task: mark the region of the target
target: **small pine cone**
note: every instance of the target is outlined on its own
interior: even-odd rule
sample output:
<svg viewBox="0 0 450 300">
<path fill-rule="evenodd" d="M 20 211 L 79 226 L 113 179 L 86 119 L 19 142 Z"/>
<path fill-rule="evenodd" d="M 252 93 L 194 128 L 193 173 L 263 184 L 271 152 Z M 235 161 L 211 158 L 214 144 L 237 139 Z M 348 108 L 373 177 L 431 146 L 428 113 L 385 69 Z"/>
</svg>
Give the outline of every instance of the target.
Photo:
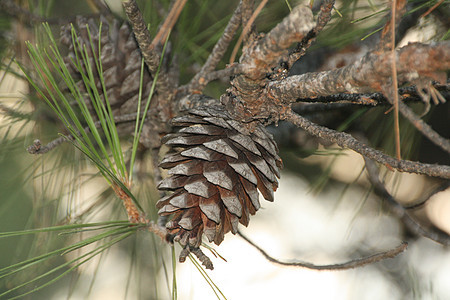
<svg viewBox="0 0 450 300">
<path fill-rule="evenodd" d="M 157 206 L 160 216 L 172 215 L 171 219 L 166 225 L 170 235 L 184 247 L 199 248 L 203 234 L 212 242 L 218 245 L 222 242 L 226 233 L 230 231 L 234 234 L 238 231 L 238 222 L 247 227 L 250 215 L 254 215 L 260 207 L 258 189 L 267 201 L 274 201 L 273 193 L 278 187 L 279 170 L 282 166 L 282 162 L 278 155 L 278 149 L 272 137 L 261 124 L 246 124 L 234 120 L 221 104 L 189 110 L 188 114 L 172 119 L 172 125 L 182 128 L 176 133 L 166 135 L 162 141 L 174 150 L 163 159 L 160 166 L 168 170 L 170 176 L 159 184 L 158 189 L 173 191 L 172 194 L 159 200 Z"/>
<path fill-rule="evenodd" d="M 141 72 L 141 53 L 128 24 L 124 22 L 120 27 L 117 19 L 109 23 L 103 16 L 100 21 L 102 22 L 101 32 L 99 32 L 99 27 L 93 19 L 87 19 L 83 17 L 78 17 L 76 23 L 79 44 L 86 46 L 89 62 L 92 67 L 96 80 L 98 92 L 102 95 L 103 91 L 96 66 L 88 32 L 88 27 L 94 49 L 95 55 L 98 58 L 98 46 L 100 38 L 101 50 L 100 55 L 108 100 L 115 115 L 131 113 L 136 112 L 137 107 Z M 67 66 L 72 76 L 78 81 L 77 84 L 81 92 L 86 92 L 86 90 L 80 74 L 71 60 L 75 60 L 76 54 L 81 59 L 81 54 L 78 48 L 72 44 L 71 25 L 66 25 L 61 28 L 61 35 L 60 39 L 61 43 L 69 48 L 69 52 L 65 60 Z M 143 82 L 144 87 L 142 99 L 144 104 L 151 88 L 152 78 L 145 67 Z M 92 109 L 90 102 L 86 101 L 90 109 Z"/>
</svg>

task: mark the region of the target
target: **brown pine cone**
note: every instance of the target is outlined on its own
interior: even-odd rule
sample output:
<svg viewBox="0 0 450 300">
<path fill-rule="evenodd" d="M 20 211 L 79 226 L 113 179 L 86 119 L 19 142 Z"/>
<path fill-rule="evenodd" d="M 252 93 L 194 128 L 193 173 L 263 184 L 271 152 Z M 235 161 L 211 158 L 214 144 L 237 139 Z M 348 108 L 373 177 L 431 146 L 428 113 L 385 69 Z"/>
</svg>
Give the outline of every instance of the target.
<svg viewBox="0 0 450 300">
<path fill-rule="evenodd" d="M 124 23 L 120 26 L 118 21 L 114 19 L 111 23 L 103 17 L 100 20 L 102 24 L 100 33 L 99 25 L 92 19 L 82 17 L 78 17 L 75 26 L 77 31 L 79 43 L 85 46 L 88 53 L 89 62 L 92 67 L 99 93 L 103 96 L 103 91 L 95 63 L 94 56 L 98 58 L 98 49 L 99 39 L 101 39 L 101 54 L 100 56 L 102 64 L 104 80 L 106 87 L 106 93 L 114 115 L 134 113 L 137 108 L 141 71 L 141 55 L 140 51 L 128 24 Z M 81 54 L 78 47 L 74 47 L 72 40 L 71 29 L 71 25 L 62 26 L 60 42 L 70 48 L 69 52 L 65 60 L 67 66 L 73 78 L 78 81 L 77 84 L 81 92 L 86 92 L 85 85 L 79 72 L 73 62 L 77 56 L 81 59 Z M 145 67 L 143 80 L 144 88 L 142 98 L 142 103 L 145 103 L 151 88 L 152 78 Z M 86 102 L 91 110 L 93 109 L 87 96 Z M 92 50 L 89 36 L 88 29 L 91 37 L 94 53 Z M 85 68 L 84 63 L 81 67 Z"/>
<path fill-rule="evenodd" d="M 158 189 L 173 191 L 172 194 L 159 200 L 157 206 L 160 216 L 172 215 L 171 219 L 166 225 L 170 235 L 183 246 L 193 249 L 200 247 L 203 233 L 211 241 L 218 245 L 222 242 L 226 233 L 230 231 L 235 234 L 240 223 L 247 227 L 250 215 L 254 215 L 260 207 L 258 189 L 266 200 L 273 201 L 273 193 L 278 187 L 279 170 L 282 166 L 277 147 L 272 137 L 261 124 L 246 124 L 234 120 L 222 105 L 214 105 L 190 110 L 187 114 L 173 119 L 172 125 L 180 128 L 177 133 L 166 135 L 162 141 L 174 150 L 164 158 L 160 166 L 168 170 L 170 176 L 159 184 Z"/>
</svg>

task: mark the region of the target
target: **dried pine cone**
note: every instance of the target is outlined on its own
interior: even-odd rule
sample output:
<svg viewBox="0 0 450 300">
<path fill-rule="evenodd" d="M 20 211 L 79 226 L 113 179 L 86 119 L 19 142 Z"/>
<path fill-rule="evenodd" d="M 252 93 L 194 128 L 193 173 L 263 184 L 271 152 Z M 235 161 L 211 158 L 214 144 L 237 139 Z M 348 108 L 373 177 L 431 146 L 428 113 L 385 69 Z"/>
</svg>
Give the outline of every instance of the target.
<svg viewBox="0 0 450 300">
<path fill-rule="evenodd" d="M 222 105 L 213 105 L 190 110 L 187 114 L 173 119 L 173 126 L 182 127 L 177 133 L 166 135 L 163 139 L 164 143 L 172 147 L 175 153 L 167 154 L 159 166 L 168 170 L 170 176 L 159 184 L 158 189 L 173 191 L 172 194 L 159 200 L 157 206 L 160 216 L 172 215 L 172 219 L 166 225 L 170 235 L 183 246 L 192 249 L 199 248 L 203 234 L 211 241 L 218 245 L 222 242 L 226 233 L 230 231 L 234 234 L 238 231 L 238 222 L 247 227 L 250 215 L 254 215 L 260 207 L 258 189 L 267 201 L 274 201 L 273 193 L 278 187 L 279 170 L 282 166 L 277 147 L 272 137 L 261 124 L 246 124 L 234 120 Z"/>
<path fill-rule="evenodd" d="M 136 112 L 141 72 L 141 53 L 130 29 L 127 23 L 123 23 L 120 27 L 117 19 L 110 23 L 105 18 L 101 18 L 102 26 L 99 33 L 99 27 L 93 19 L 87 19 L 83 17 L 78 17 L 76 23 L 79 44 L 86 46 L 88 53 L 88 58 L 96 78 L 97 88 L 101 95 L 103 92 L 95 63 L 88 32 L 88 27 L 94 49 L 95 54 L 98 58 L 98 43 L 101 38 L 101 59 L 104 79 L 108 100 L 112 108 L 115 115 L 131 113 Z M 81 54 L 78 48 L 73 46 L 70 25 L 62 26 L 60 42 L 69 47 L 69 51 L 68 55 L 65 59 L 66 64 L 72 76 L 79 80 L 77 84 L 81 92 L 86 92 L 84 84 L 78 71 L 72 61 L 78 55 L 81 59 Z M 143 81 L 144 87 L 142 99 L 146 99 L 150 91 L 152 78 L 145 68 Z M 89 101 L 86 101 L 89 106 Z"/>
</svg>

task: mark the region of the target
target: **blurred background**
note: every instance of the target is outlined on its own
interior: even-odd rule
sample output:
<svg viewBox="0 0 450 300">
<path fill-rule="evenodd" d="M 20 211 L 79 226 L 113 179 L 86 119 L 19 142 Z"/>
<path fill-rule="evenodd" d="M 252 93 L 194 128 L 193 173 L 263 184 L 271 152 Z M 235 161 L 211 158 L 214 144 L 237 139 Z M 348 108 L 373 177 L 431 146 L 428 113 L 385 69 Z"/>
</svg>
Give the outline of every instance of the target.
<svg viewBox="0 0 450 300">
<path fill-rule="evenodd" d="M 53 283 L 24 298 L 35 299 L 167 299 L 173 297 L 175 282 L 178 299 L 286 299 L 450 299 L 450 252 L 447 248 L 407 231 L 399 220 L 383 208 L 381 199 L 374 195 L 364 169 L 364 160 L 357 154 L 309 137 L 304 132 L 284 123 L 269 128 L 280 146 L 280 153 L 285 166 L 274 203 L 261 201 L 262 208 L 251 218 L 249 228 L 239 228 L 248 237 L 272 256 L 282 261 L 307 261 L 318 265 L 340 263 L 367 256 L 396 247 L 404 240 L 410 242 L 407 251 L 394 258 L 360 268 L 343 271 L 318 271 L 276 265 L 268 261 L 255 249 L 238 236 L 228 235 L 220 246 L 213 247 L 224 259 L 205 252 L 212 259 L 215 269 L 207 272 L 212 282 L 189 260 L 183 264 L 173 263 L 173 249 L 148 232 L 140 232 L 109 248 L 55 282 L 50 282 L 75 265 L 66 263 L 98 247 L 101 242 L 37 263 L 24 271 L 4 278 L 4 268 L 93 236 L 90 231 L 61 234 L 49 232 L 0 239 L 0 294 L 49 271 L 55 271 L 10 294 L 7 298 Z M 0 14 L 0 232 L 7 232 L 69 224 L 78 224 L 127 219 L 122 205 L 99 173 L 79 151 L 67 143 L 44 155 L 34 157 L 24 150 L 38 137 L 45 144 L 65 132 L 62 125 L 29 84 L 14 60 L 30 68 L 24 41 L 41 44 L 47 42 L 39 23 L 49 21 L 56 37 L 64 23 L 75 21 L 76 14 L 97 17 L 100 12 L 95 0 L 77 1 L 12 1 L 0 0 L 2 7 Z M 290 71 L 297 74 L 340 67 L 360 57 L 376 43 L 379 30 L 384 25 L 389 9 L 388 1 L 337 1 L 332 20 L 304 58 Z M 222 32 L 238 1 L 192 1 L 188 2 L 171 36 L 171 61 L 179 66 L 181 84 L 186 83 L 199 69 Z M 393 120 L 388 107 L 365 108 L 349 105 L 337 110 L 304 113 L 309 119 L 326 126 L 363 136 L 374 146 L 390 154 L 394 153 Z M 440 1 L 409 1 L 406 15 L 399 34 L 400 46 L 412 41 L 426 42 L 449 39 L 449 3 L 445 1 L 426 17 L 420 17 Z M 382 170 L 388 190 L 404 205 L 419 202 L 445 183 L 428 177 Z M 405 120 L 401 120 L 403 158 L 450 165 L 450 157 L 421 136 Z M 420 222 L 450 233 L 450 192 L 448 188 L 435 194 L 412 213 Z M 156 220 L 155 203 L 158 197 L 152 175 L 150 153 L 142 152 L 138 158 L 133 192 L 143 205 L 150 219 Z M 303 1 L 269 1 L 256 21 L 258 31 L 268 31 L 289 13 L 289 7 Z M 443 136 L 450 138 L 450 106 L 448 101 L 431 109 L 424 119 Z M 171 3 L 162 1 L 138 1 L 153 35 Z M 227 87 L 227 82 L 216 81 L 207 86 L 206 94 L 219 97 Z M 124 18 L 120 1 L 108 0 L 116 19 Z M 424 103 L 413 103 L 414 110 L 423 111 Z M 321 1 L 314 1 L 313 7 L 316 13 Z M 232 49 L 220 66 L 224 67 Z"/>
</svg>

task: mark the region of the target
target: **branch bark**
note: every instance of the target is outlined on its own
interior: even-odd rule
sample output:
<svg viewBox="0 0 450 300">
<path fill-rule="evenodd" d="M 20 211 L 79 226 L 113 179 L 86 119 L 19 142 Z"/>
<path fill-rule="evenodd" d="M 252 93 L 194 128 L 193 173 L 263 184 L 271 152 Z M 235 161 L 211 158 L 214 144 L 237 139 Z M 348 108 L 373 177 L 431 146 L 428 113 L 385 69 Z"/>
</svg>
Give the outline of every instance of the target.
<svg viewBox="0 0 450 300">
<path fill-rule="evenodd" d="M 295 102 L 298 98 L 314 98 L 314 97 L 331 95 L 339 93 L 363 93 L 375 91 L 382 91 L 382 86 L 386 81 L 390 81 L 391 74 L 391 59 L 392 57 L 390 52 L 369 52 L 360 60 L 351 65 L 329 71 L 290 76 L 285 79 L 270 82 L 267 86 L 267 93 L 269 97 L 278 99 L 285 103 Z M 446 75 L 443 71 L 450 69 L 450 41 L 445 41 L 428 45 L 415 43 L 406 46 L 397 51 L 396 55 L 398 79 L 399 83 L 404 82 L 409 82 L 420 79 L 421 77 L 432 78 L 441 82 L 445 82 Z"/>
<path fill-rule="evenodd" d="M 317 19 L 316 25 L 302 40 L 290 54 L 287 62 L 289 70 L 295 62 L 306 53 L 307 49 L 311 46 L 318 34 L 322 31 L 326 24 L 330 21 L 331 17 L 331 12 L 334 6 L 335 0 L 327 0 L 322 3 Z"/>
<path fill-rule="evenodd" d="M 428 164 L 406 160 L 400 160 L 387 155 L 380 151 L 372 148 L 359 141 L 349 134 L 344 132 L 339 132 L 316 124 L 297 114 L 292 111 L 288 111 L 285 115 L 284 118 L 295 125 L 300 127 L 313 136 L 319 137 L 331 142 L 335 143 L 344 148 L 348 148 L 360 154 L 377 162 L 388 166 L 402 172 L 414 173 L 443 178 L 450 179 L 450 166 Z"/>
<path fill-rule="evenodd" d="M 151 74 L 154 76 L 158 68 L 159 63 L 160 59 L 160 55 L 155 49 L 152 44 L 152 40 L 148 31 L 147 26 L 139 9 L 136 2 L 133 0 L 122 2 L 125 11 L 130 22 L 132 26 L 133 32 L 139 45 L 141 52 L 146 64 L 149 69 Z"/>
</svg>

